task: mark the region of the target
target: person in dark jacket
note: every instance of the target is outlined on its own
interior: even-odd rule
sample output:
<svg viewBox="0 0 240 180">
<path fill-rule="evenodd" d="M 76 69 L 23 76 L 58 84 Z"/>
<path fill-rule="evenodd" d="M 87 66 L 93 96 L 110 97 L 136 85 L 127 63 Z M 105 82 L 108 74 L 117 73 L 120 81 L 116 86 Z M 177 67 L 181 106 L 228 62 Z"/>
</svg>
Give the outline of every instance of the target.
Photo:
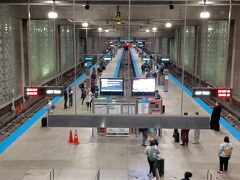
<svg viewBox="0 0 240 180">
<path fill-rule="evenodd" d="M 80 87 L 81 91 L 83 91 L 85 87 L 85 81 L 79 84 L 79 89 Z"/>
<path fill-rule="evenodd" d="M 65 88 L 64 93 L 64 109 L 68 108 L 67 107 L 68 95 L 68 94 L 67 90 Z"/>
<path fill-rule="evenodd" d="M 190 172 L 185 172 L 184 177 L 184 178 L 180 180 L 190 180 L 191 176 L 192 178 L 192 173 Z"/>
<path fill-rule="evenodd" d="M 73 104 L 73 90 L 70 86 L 69 88 L 69 106 L 70 108 Z"/>
<path fill-rule="evenodd" d="M 87 94 L 86 93 L 86 89 L 83 89 L 81 96 L 82 102 L 82 106 L 83 104 Z"/>
<path fill-rule="evenodd" d="M 190 129 L 181 129 L 181 136 L 182 144 L 179 144 L 183 146 L 188 146 L 189 138 L 189 133 Z"/>
<path fill-rule="evenodd" d="M 220 102 L 216 102 L 212 112 L 210 124 L 210 129 L 214 130 L 215 131 L 220 131 L 220 127 L 219 123 L 221 114 L 221 110 L 222 108 L 220 104 L 218 103 Z"/>
</svg>

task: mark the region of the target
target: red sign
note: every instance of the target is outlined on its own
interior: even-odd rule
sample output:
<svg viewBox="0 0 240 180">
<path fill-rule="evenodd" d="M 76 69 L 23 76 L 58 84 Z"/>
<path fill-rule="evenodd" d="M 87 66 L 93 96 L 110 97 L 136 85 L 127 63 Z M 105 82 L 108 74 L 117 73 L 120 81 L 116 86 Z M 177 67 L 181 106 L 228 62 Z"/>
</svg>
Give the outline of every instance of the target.
<svg viewBox="0 0 240 180">
<path fill-rule="evenodd" d="M 224 97 L 222 98 L 229 97 L 231 96 L 231 90 L 229 89 L 218 89 L 217 92 L 217 97 L 221 98 Z"/>
<path fill-rule="evenodd" d="M 33 88 L 29 87 L 31 88 L 26 88 L 26 95 L 31 96 L 38 96 L 39 94 L 39 88 Z"/>
</svg>

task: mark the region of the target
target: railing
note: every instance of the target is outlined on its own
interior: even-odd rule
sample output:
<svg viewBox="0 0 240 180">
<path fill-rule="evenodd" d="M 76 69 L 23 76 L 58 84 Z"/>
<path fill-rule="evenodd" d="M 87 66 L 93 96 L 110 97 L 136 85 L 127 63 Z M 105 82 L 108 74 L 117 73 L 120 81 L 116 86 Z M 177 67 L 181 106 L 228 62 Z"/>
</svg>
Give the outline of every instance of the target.
<svg viewBox="0 0 240 180">
<path fill-rule="evenodd" d="M 54 170 L 55 169 L 51 168 L 48 173 L 45 179 L 46 180 L 54 180 Z"/>
<path fill-rule="evenodd" d="M 217 179 L 214 175 L 212 171 L 209 169 L 207 172 L 207 180 L 217 180 Z"/>
</svg>

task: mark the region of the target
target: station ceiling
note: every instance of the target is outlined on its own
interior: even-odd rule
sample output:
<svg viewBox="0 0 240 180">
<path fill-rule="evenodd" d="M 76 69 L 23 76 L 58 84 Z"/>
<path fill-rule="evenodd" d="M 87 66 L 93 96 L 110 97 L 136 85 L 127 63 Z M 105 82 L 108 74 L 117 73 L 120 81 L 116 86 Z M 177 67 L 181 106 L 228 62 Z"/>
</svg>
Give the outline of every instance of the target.
<svg viewBox="0 0 240 180">
<path fill-rule="evenodd" d="M 94 29 L 96 32 L 98 27 L 102 27 L 104 29 L 108 29 L 112 32 L 118 32 L 127 33 L 130 27 L 132 32 L 146 33 L 146 29 L 152 30 L 155 25 L 158 29 L 156 33 L 157 37 L 160 34 L 164 35 L 170 31 L 172 34 L 174 28 L 182 26 L 186 23 L 188 25 L 194 25 L 202 22 L 199 16 L 200 12 L 203 11 L 203 0 L 187 0 L 187 13 L 185 17 L 186 7 L 185 9 L 186 0 L 177 0 L 173 1 L 165 0 L 131 0 L 130 17 L 130 22 L 129 19 L 129 0 L 85 0 L 75 0 L 75 5 L 73 9 L 73 0 L 56 0 L 56 10 L 59 16 L 57 20 L 60 23 L 66 24 L 75 22 L 78 29 L 81 29 L 82 22 L 89 22 L 89 29 Z M 0 3 L 15 6 L 18 17 L 28 18 L 27 5 L 30 5 L 30 9 L 31 19 L 48 19 L 47 14 L 51 9 L 53 0 L 0 0 Z M 228 19 L 229 15 L 229 8 L 230 0 L 207 0 L 207 9 L 211 14 L 211 19 L 218 20 Z M 233 6 L 232 18 L 240 18 L 240 11 L 235 9 L 240 9 L 240 0 L 232 0 L 231 2 Z M 117 9 L 118 5 L 121 13 L 121 24 L 116 24 L 115 19 Z M 174 27 L 171 29 L 165 29 L 165 22 L 171 22 Z M 85 7 L 87 1 L 90 7 L 87 11 Z M 170 2 L 174 7 L 172 10 L 169 6 Z M 187 22 L 184 21 L 186 17 Z"/>
</svg>

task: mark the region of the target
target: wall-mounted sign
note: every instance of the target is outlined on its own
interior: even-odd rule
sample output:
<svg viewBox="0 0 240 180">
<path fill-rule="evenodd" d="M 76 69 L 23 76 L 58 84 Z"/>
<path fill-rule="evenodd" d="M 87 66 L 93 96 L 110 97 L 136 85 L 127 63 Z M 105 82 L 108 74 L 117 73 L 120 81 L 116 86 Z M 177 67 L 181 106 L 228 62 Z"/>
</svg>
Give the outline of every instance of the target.
<svg viewBox="0 0 240 180">
<path fill-rule="evenodd" d="M 63 96 L 63 94 L 64 88 L 60 86 L 41 86 L 39 87 L 24 87 L 24 92 L 25 96 L 42 96 L 40 95 L 45 96 Z"/>
<path fill-rule="evenodd" d="M 227 98 L 231 96 L 232 94 L 232 89 L 228 88 L 194 88 L 192 92 L 192 96 L 195 97 L 212 97 L 223 98 Z"/>
</svg>

